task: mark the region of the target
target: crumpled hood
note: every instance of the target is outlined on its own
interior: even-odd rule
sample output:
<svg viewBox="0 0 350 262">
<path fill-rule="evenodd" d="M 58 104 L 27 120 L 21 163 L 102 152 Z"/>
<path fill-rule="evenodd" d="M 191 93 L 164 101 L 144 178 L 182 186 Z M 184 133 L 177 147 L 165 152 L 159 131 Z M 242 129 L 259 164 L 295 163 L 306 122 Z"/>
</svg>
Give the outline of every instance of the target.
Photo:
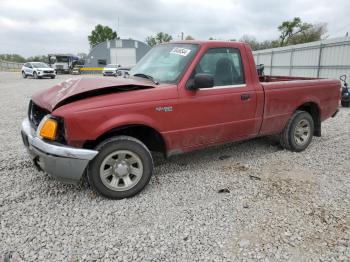
<svg viewBox="0 0 350 262">
<path fill-rule="evenodd" d="M 39 106 L 46 109 L 51 112 L 58 107 L 65 104 L 82 99 L 103 94 L 135 90 L 138 89 L 154 88 L 156 86 L 148 80 L 138 79 L 114 78 L 75 78 L 66 80 L 50 88 L 35 94 L 31 99 Z"/>
</svg>

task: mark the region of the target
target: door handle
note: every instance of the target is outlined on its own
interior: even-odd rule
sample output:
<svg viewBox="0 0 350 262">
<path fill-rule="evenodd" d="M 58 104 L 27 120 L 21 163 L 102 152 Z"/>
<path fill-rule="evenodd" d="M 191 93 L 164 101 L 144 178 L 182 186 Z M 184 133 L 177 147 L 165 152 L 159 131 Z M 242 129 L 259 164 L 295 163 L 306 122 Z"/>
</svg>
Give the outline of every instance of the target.
<svg viewBox="0 0 350 262">
<path fill-rule="evenodd" d="M 241 94 L 241 100 L 248 100 L 250 98 L 250 94 Z"/>
</svg>

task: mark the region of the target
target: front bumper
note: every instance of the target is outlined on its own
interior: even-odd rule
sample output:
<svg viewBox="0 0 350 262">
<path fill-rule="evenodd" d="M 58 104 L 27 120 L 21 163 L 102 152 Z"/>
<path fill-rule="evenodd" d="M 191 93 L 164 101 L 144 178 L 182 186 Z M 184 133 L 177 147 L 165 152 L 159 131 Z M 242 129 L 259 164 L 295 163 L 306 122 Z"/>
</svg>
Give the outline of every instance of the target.
<svg viewBox="0 0 350 262">
<path fill-rule="evenodd" d="M 43 77 L 48 76 L 52 77 L 50 76 L 56 76 L 55 72 L 54 71 L 52 72 L 47 72 L 39 71 L 38 74 L 38 76 L 45 76 Z"/>
<path fill-rule="evenodd" d="M 65 183 L 76 184 L 81 178 L 90 160 L 92 160 L 98 153 L 98 151 L 70 147 L 65 145 L 54 143 L 46 142 L 37 136 L 35 131 L 31 126 L 28 118 L 22 121 L 21 132 L 23 142 L 34 163 L 42 170 L 59 180 Z"/>
<path fill-rule="evenodd" d="M 114 71 L 103 71 L 103 75 L 108 76 L 115 76 L 116 74 L 116 72 Z"/>
</svg>

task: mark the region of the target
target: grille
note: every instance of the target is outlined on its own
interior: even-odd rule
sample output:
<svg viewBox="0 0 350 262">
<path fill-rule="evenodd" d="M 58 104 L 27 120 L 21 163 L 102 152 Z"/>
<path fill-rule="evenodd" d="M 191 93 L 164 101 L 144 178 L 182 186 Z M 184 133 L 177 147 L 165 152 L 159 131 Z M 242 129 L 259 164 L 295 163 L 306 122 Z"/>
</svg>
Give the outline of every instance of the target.
<svg viewBox="0 0 350 262">
<path fill-rule="evenodd" d="M 54 72 L 52 71 L 44 71 L 44 73 L 49 73 L 49 74 Z"/>
<path fill-rule="evenodd" d="M 35 128 L 36 129 L 45 115 L 49 114 L 49 111 L 46 110 L 38 106 L 32 101 L 30 101 L 28 113 L 28 116 L 31 123 Z"/>
</svg>

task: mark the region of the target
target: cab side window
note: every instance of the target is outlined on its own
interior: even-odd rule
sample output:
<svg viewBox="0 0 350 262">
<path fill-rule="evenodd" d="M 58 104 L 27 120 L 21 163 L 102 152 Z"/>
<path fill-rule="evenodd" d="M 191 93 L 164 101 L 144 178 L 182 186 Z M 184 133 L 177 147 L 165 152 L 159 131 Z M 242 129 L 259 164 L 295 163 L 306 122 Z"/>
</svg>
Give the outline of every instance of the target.
<svg viewBox="0 0 350 262">
<path fill-rule="evenodd" d="M 214 86 L 225 86 L 243 84 L 245 83 L 242 62 L 239 50 L 234 48 L 212 48 L 207 51 L 203 56 L 200 61 L 193 73 L 193 78 L 196 73 L 202 73 L 209 74 L 213 75 L 214 79 Z"/>
</svg>

